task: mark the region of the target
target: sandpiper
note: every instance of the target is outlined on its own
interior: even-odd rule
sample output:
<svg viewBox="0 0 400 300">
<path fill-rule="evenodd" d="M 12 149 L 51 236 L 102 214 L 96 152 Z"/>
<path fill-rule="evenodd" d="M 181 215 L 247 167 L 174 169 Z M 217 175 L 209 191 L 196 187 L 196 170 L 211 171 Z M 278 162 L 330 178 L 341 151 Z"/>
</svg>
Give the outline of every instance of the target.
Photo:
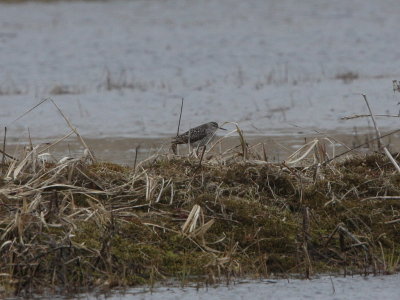
<svg viewBox="0 0 400 300">
<path fill-rule="evenodd" d="M 219 127 L 218 123 L 214 122 L 209 122 L 193 128 L 189 129 L 188 131 L 173 138 L 171 142 L 173 151 L 176 155 L 176 145 L 181 144 L 187 144 L 194 145 L 199 147 L 206 146 L 208 142 L 212 139 L 217 129 L 227 130 L 226 129 Z"/>
</svg>

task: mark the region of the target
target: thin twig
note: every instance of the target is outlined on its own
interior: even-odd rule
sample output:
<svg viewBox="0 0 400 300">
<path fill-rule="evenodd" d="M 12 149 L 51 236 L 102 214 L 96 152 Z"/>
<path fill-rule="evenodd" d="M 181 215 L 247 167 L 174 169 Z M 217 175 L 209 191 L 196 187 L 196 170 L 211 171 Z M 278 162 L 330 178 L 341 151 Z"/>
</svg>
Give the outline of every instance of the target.
<svg viewBox="0 0 400 300">
<path fill-rule="evenodd" d="M 200 160 L 199 163 L 198 168 L 200 168 L 202 164 L 202 159 L 203 161 L 204 154 L 206 150 L 206 145 L 204 146 L 203 147 Z"/>
<path fill-rule="evenodd" d="M 30 109 L 19 116 L 10 123 L 11 124 L 17 121 L 26 115 L 39 106 L 45 102 L 49 100 L 49 98 L 44 98 L 46 99 L 43 99 L 37 104 Z"/>
<path fill-rule="evenodd" d="M 310 257 L 308 249 L 309 245 L 309 240 L 310 232 L 309 234 L 310 224 L 310 215 L 309 208 L 304 206 L 303 211 L 303 246 L 302 244 L 304 254 L 305 262 L 305 276 L 308 280 L 309 279 L 312 272 L 312 266 Z"/>
<path fill-rule="evenodd" d="M 395 219 L 393 220 L 384 222 L 384 224 L 392 224 L 400 222 L 400 219 Z"/>
<path fill-rule="evenodd" d="M 135 155 L 134 162 L 133 170 L 136 170 L 137 159 L 139 150 L 140 148 L 140 143 L 137 147 L 136 145 L 135 151 Z"/>
<path fill-rule="evenodd" d="M 0 148 L 0 153 L 5 156 L 11 159 L 12 160 L 17 161 L 18 159 L 9 154 L 5 152 L 1 149 Z"/>
<path fill-rule="evenodd" d="M 29 141 L 30 149 L 33 149 L 33 145 L 30 133 L 30 130 L 28 126 L 28 137 Z"/>
<path fill-rule="evenodd" d="M 320 131 L 316 129 L 297 125 L 297 124 L 292 123 L 288 123 L 289 125 L 306 130 L 317 133 L 318 134 L 323 135 L 328 138 L 331 139 L 342 146 L 348 149 L 352 149 L 348 146 L 343 142 L 337 139 L 332 136 L 327 132 Z M 284 146 L 274 141 L 276 144 L 284 148 L 285 148 Z"/>
<path fill-rule="evenodd" d="M 265 145 L 266 144 L 262 143 L 263 157 L 264 161 L 266 161 L 267 163 L 268 159 L 266 152 Z"/>
<path fill-rule="evenodd" d="M 362 94 L 363 97 L 366 103 L 368 109 L 370 113 L 370 116 L 372 120 L 376 133 L 377 139 L 378 149 L 381 149 L 381 134 L 377 126 L 377 124 L 375 120 L 375 118 L 370 107 L 369 103 L 365 94 Z"/>
<path fill-rule="evenodd" d="M 400 196 L 373 196 L 375 197 L 371 197 L 365 198 L 359 201 L 361 201 L 362 202 L 372 200 L 399 200 L 400 198 Z"/>
<path fill-rule="evenodd" d="M 363 97 L 365 101 L 371 116 L 376 132 L 378 144 L 378 148 L 381 149 L 381 144 L 382 146 L 381 139 L 381 134 L 379 130 L 373 114 L 369 104 L 367 98 L 365 94 L 362 94 Z M 389 151 L 386 146 L 383 146 L 383 149 L 385 153 L 394 166 L 400 174 L 400 167 L 393 157 Z"/>
<path fill-rule="evenodd" d="M 177 135 L 175 136 L 179 136 L 179 132 L 180 128 L 181 119 L 183 108 L 184 98 L 182 98 L 180 111 L 179 122 L 178 121 Z"/>
<path fill-rule="evenodd" d="M 45 152 L 52 147 L 56 145 L 62 141 L 66 139 L 73 134 L 74 134 L 74 131 L 69 132 L 68 134 L 54 142 L 49 145 L 45 148 L 39 151 L 38 150 L 38 154 L 44 153 Z"/>
<path fill-rule="evenodd" d="M 62 111 L 56 103 L 51 99 L 49 99 L 55 106 L 68 125 L 71 129 L 77 136 L 79 140 L 82 144 L 88 151 L 89 155 L 94 163 L 95 159 L 95 158 L 92 152 L 83 139 L 76 129 L 76 128 L 72 126 L 71 122 L 69 120 Z"/>
<path fill-rule="evenodd" d="M 5 155 L 6 141 L 7 131 L 7 127 L 4 128 L 4 133 L 3 148 L 2 155 L 3 153 L 2 158 L 2 174 L 4 173 L 5 159 Z"/>
<path fill-rule="evenodd" d="M 348 150 L 329 159 L 323 162 L 321 165 L 325 165 L 334 160 L 338 158 L 351 152 L 369 144 L 370 142 L 378 140 L 375 138 L 373 139 L 372 139 Z M 396 133 L 400 132 L 400 129 L 397 129 L 381 136 L 381 138 L 387 137 Z M 316 163 L 315 165 L 317 165 Z"/>
<path fill-rule="evenodd" d="M 343 224 L 339 224 L 338 227 L 337 227 L 340 232 L 344 233 L 350 237 L 354 242 L 356 242 L 355 246 L 362 246 L 363 249 L 367 251 L 368 249 L 368 244 L 366 243 L 361 242 L 356 236 L 351 233 L 348 229 L 343 226 Z"/>
<path fill-rule="evenodd" d="M 355 114 L 357 115 L 346 116 L 339 118 L 342 120 L 347 120 L 366 117 L 371 117 L 371 115 L 369 114 Z M 398 115 L 394 115 L 380 114 L 376 114 L 375 117 L 388 117 L 399 118 L 400 116 Z"/>
</svg>

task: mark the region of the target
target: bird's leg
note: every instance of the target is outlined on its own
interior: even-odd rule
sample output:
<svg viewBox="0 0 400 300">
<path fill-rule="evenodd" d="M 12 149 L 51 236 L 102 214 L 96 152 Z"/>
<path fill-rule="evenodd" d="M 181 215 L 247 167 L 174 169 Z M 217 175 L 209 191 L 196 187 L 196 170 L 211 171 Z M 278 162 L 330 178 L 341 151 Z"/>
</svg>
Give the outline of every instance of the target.
<svg viewBox="0 0 400 300">
<path fill-rule="evenodd" d="M 199 144 L 195 147 L 193 147 L 193 149 L 191 153 L 192 153 L 195 158 L 199 158 L 199 152 L 200 154 L 199 150 L 201 147 L 205 147 L 200 144 Z"/>
<path fill-rule="evenodd" d="M 195 155 L 197 159 L 199 155 L 199 152 L 200 144 L 196 147 L 195 151 Z"/>
<path fill-rule="evenodd" d="M 191 140 L 191 136 L 190 131 L 189 129 L 188 138 L 188 143 L 187 143 L 188 145 L 189 157 L 192 151 L 191 150 L 192 143 Z"/>
<path fill-rule="evenodd" d="M 206 145 L 204 145 L 203 148 L 200 159 L 199 164 L 199 168 L 201 166 L 205 151 L 206 151 Z"/>
<path fill-rule="evenodd" d="M 177 156 L 177 144 L 173 143 L 172 145 L 171 143 L 171 148 L 175 156 L 176 154 Z"/>
<path fill-rule="evenodd" d="M 189 157 L 194 156 L 195 158 L 199 157 L 197 155 L 197 148 L 194 147 L 193 144 L 188 144 L 188 153 Z"/>
</svg>

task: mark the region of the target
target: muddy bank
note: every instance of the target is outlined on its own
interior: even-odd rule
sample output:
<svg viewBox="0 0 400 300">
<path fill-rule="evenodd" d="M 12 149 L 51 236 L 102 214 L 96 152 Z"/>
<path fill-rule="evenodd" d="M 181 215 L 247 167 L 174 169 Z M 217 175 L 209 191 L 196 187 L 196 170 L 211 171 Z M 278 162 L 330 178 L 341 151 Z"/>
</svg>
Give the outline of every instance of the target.
<svg viewBox="0 0 400 300">
<path fill-rule="evenodd" d="M 265 153 L 269 162 L 280 162 L 285 160 L 294 152 L 305 144 L 315 139 L 319 139 L 326 142 L 327 151 L 331 154 L 337 155 L 351 148 L 361 146 L 356 152 L 364 153 L 376 151 L 377 147 L 374 133 L 371 128 L 362 128 L 357 130 L 353 129 L 349 134 L 345 134 L 334 131 L 330 131 L 318 134 L 308 131 L 299 131 L 293 135 L 257 136 L 244 134 L 247 142 L 252 145 L 258 148 L 264 147 Z M 171 152 L 170 147 L 170 143 L 171 137 L 157 138 L 129 138 L 121 137 L 115 138 L 111 137 L 107 138 L 83 138 L 98 160 L 126 165 L 133 166 L 136 158 L 137 162 L 142 161 L 151 157 L 156 154 L 163 154 Z M 79 141 L 72 137 L 60 142 L 44 152 L 51 154 L 50 160 L 55 162 L 66 156 L 71 157 L 80 157 L 84 149 Z M 213 153 L 220 154 L 232 148 L 239 147 L 240 140 L 236 133 L 229 137 L 217 136 L 213 141 L 221 140 L 220 144 L 213 147 Z M 24 139 L 9 137 L 7 140 L 6 150 L 11 154 L 16 153 L 29 143 L 29 139 L 25 138 Z M 395 133 L 383 139 L 384 144 L 388 146 L 392 151 L 399 151 L 400 147 L 400 133 Z M 45 139 L 35 140 L 35 145 L 39 145 L 39 151 L 47 148 L 49 143 L 52 144 L 60 138 L 49 138 Z M 179 148 L 180 154 L 189 154 L 189 147 L 180 144 Z M 391 132 L 382 131 L 382 136 Z"/>
</svg>

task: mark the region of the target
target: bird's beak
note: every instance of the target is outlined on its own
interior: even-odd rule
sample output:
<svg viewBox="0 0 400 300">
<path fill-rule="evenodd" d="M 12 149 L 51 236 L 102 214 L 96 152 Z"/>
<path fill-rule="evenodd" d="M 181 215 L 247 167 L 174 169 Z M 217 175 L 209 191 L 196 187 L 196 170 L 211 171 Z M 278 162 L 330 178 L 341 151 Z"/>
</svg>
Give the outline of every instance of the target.
<svg viewBox="0 0 400 300">
<path fill-rule="evenodd" d="M 221 127 L 217 127 L 222 130 L 228 130 L 226 129 Z"/>
</svg>

